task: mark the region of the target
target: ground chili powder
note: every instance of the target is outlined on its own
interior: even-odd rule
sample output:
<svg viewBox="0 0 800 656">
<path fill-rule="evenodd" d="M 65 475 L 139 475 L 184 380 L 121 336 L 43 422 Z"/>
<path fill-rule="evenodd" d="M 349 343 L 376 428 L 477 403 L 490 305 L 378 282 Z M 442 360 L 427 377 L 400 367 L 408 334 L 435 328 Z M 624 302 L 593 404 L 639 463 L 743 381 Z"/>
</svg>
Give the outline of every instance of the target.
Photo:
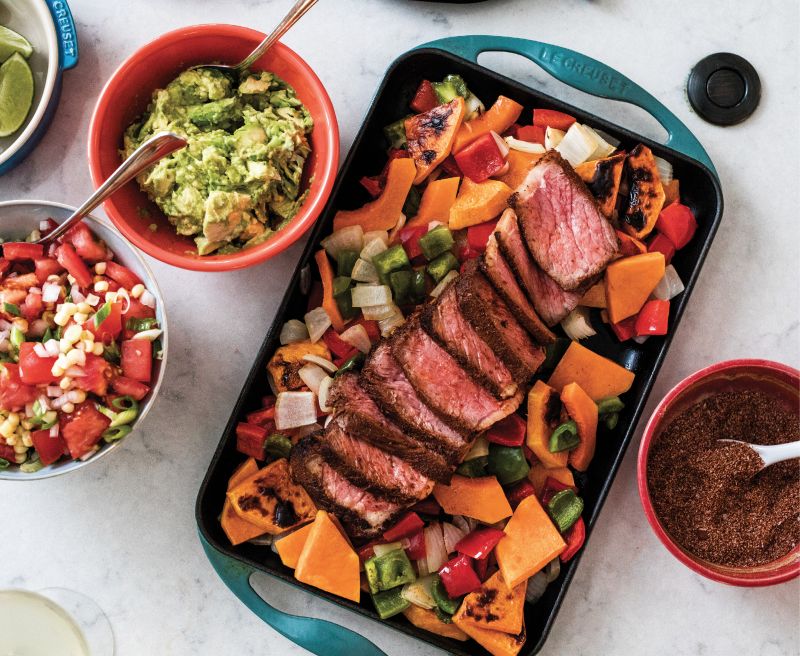
<svg viewBox="0 0 800 656">
<path fill-rule="evenodd" d="M 711 563 L 730 566 L 747 567 L 774 561 L 789 552 L 800 540 L 800 461 L 796 459 L 775 464 L 759 472 L 762 465 L 760 458 L 746 446 L 717 441 L 721 439 L 733 439 L 758 444 L 777 444 L 800 439 L 800 424 L 797 411 L 791 413 L 777 400 L 763 392 L 749 390 L 720 393 L 700 401 L 677 416 L 651 445 L 648 458 L 648 487 L 655 511 L 664 528 L 683 549 Z"/>
</svg>

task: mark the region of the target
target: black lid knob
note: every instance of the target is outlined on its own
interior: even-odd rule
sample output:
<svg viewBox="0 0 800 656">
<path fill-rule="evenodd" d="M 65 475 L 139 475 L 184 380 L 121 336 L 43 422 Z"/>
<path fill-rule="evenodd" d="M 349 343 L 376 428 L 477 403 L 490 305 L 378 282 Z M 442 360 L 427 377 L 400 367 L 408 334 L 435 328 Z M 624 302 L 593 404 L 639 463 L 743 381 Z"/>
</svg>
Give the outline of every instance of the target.
<svg viewBox="0 0 800 656">
<path fill-rule="evenodd" d="M 730 53 L 715 53 L 703 59 L 695 65 L 690 74 L 687 85 L 687 95 L 694 110 L 706 121 L 724 126 L 737 124 L 750 116 L 755 110 L 760 100 L 761 86 L 758 74 L 749 62 L 737 55 Z"/>
</svg>

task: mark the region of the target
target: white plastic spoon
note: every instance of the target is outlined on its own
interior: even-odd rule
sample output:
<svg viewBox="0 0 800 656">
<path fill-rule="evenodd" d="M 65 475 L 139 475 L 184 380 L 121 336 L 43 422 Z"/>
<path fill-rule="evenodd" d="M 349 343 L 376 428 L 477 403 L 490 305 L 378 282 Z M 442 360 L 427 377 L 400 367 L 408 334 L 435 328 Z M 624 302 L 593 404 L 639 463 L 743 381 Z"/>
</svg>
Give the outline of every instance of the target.
<svg viewBox="0 0 800 656">
<path fill-rule="evenodd" d="M 778 462 L 795 458 L 800 458 L 800 441 L 786 443 L 774 445 L 762 445 L 747 443 L 742 441 L 730 439 L 721 439 L 720 442 L 730 442 L 742 444 L 747 446 L 755 452 L 761 459 L 763 463 L 762 469 Z"/>
</svg>

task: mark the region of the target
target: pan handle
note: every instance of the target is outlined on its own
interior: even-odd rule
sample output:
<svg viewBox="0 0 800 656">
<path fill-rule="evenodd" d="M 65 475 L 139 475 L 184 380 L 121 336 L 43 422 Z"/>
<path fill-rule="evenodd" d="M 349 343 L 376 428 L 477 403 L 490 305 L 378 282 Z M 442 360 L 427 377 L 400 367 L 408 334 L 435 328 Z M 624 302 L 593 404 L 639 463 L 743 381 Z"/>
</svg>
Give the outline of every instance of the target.
<svg viewBox="0 0 800 656">
<path fill-rule="evenodd" d="M 481 53 L 489 51 L 509 52 L 521 55 L 532 61 L 560 81 L 574 88 L 596 96 L 629 103 L 644 109 L 662 125 L 669 135 L 666 145 L 701 163 L 717 176 L 716 170 L 704 148 L 688 128 L 665 106 L 647 91 L 614 69 L 594 59 L 575 51 L 545 43 L 526 39 L 491 35 L 466 35 L 439 39 L 423 44 L 419 48 L 437 48 L 475 62 Z"/>
<path fill-rule="evenodd" d="M 207 556 L 218 575 L 233 593 L 255 614 L 276 631 L 298 645 L 319 656 L 387 656 L 384 652 L 367 639 L 349 629 L 325 620 L 294 615 L 283 612 L 270 605 L 257 594 L 250 583 L 250 578 L 255 570 L 251 567 L 227 556 L 216 550 L 200 533 L 200 540 Z"/>
</svg>

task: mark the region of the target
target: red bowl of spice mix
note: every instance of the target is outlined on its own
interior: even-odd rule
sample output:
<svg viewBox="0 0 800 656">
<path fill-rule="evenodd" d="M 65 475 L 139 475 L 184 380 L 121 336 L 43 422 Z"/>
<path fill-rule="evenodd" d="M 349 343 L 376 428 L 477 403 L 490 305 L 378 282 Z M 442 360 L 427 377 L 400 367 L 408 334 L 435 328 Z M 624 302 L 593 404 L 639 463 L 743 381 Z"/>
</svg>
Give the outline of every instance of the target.
<svg viewBox="0 0 800 656">
<path fill-rule="evenodd" d="M 671 390 L 656 408 L 645 429 L 638 457 L 638 489 L 649 524 L 667 549 L 686 566 L 710 579 L 738 586 L 765 586 L 784 582 L 800 575 L 800 458 L 784 461 L 762 470 L 761 458 L 745 445 L 719 441 L 723 438 L 757 444 L 775 444 L 800 440 L 800 372 L 792 367 L 765 360 L 746 359 L 716 363 L 688 377 Z"/>
</svg>

